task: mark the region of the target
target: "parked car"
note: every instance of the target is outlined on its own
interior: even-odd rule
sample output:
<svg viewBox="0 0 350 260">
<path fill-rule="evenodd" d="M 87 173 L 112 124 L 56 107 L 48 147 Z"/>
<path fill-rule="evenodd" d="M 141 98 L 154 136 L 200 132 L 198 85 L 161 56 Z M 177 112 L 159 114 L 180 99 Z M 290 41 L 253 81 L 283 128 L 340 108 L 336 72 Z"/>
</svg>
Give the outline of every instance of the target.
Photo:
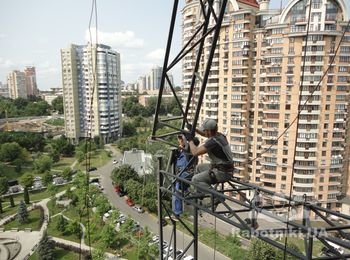
<svg viewBox="0 0 350 260">
<path fill-rule="evenodd" d="M 126 193 L 121 186 L 115 185 L 114 187 L 115 193 L 116 191 L 120 198 L 121 197 L 122 197 L 126 195 Z"/>
<path fill-rule="evenodd" d="M 114 159 L 113 162 L 113 164 L 118 164 L 120 162 L 116 159 Z"/>
<path fill-rule="evenodd" d="M 90 171 L 88 172 L 95 171 L 98 169 L 96 167 L 91 167 L 87 170 Z"/>
<path fill-rule="evenodd" d="M 183 260 L 194 260 L 194 257 L 190 255 L 186 256 Z"/>
<path fill-rule="evenodd" d="M 139 205 L 135 205 L 134 207 L 133 205 L 133 209 L 139 213 L 143 213 L 144 211 L 143 207 Z"/>
<path fill-rule="evenodd" d="M 131 207 L 135 205 L 134 201 L 130 198 L 126 198 L 126 201 L 127 205 Z"/>
<path fill-rule="evenodd" d="M 120 214 L 117 220 L 117 222 L 121 224 L 125 223 L 126 219 L 125 215 L 121 214 Z"/>
</svg>

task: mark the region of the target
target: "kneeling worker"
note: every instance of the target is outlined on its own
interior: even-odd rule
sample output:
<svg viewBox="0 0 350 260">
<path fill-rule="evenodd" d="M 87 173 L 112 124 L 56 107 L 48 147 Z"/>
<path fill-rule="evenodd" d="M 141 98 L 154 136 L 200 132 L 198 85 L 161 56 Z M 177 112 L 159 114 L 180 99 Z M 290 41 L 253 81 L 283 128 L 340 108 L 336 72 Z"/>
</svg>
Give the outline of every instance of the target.
<svg viewBox="0 0 350 260">
<path fill-rule="evenodd" d="M 205 143 L 197 147 L 193 142 L 194 136 L 188 133 L 185 136 L 189 143 L 192 156 L 199 156 L 207 153 L 210 160 L 210 164 L 202 164 L 197 166 L 197 171 L 198 173 L 193 176 L 192 181 L 203 187 L 212 188 L 213 184 L 228 182 L 232 177 L 234 168 L 233 165 L 233 158 L 229 143 L 224 135 L 218 131 L 217 122 L 213 119 L 210 118 L 205 120 L 203 124 L 196 132 L 201 135 L 208 138 Z M 221 201 L 217 197 L 214 203 L 217 206 Z"/>
</svg>

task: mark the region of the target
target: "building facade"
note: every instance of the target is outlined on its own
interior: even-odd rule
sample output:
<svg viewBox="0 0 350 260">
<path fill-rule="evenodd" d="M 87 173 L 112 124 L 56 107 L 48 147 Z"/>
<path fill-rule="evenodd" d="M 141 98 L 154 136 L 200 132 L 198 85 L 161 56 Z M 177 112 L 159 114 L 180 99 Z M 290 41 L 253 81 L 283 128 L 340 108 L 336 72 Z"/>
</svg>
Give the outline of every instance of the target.
<svg viewBox="0 0 350 260">
<path fill-rule="evenodd" d="M 120 54 L 108 46 L 100 44 L 96 45 L 72 45 L 67 48 L 61 50 L 63 92 L 66 136 L 74 142 L 78 142 L 80 138 L 85 138 L 99 136 L 106 144 L 121 137 L 122 130 L 121 111 L 122 113 L 121 100 L 121 83 L 120 60 Z"/>
<path fill-rule="evenodd" d="M 328 208 L 339 210 L 338 198 L 349 192 L 349 114 L 350 66 L 350 30 L 347 26 L 348 16 L 344 0 L 312 0 L 309 33 L 307 29 L 309 8 L 308 1 L 302 0 L 292 0 L 281 10 L 269 10 L 269 1 L 239 0 L 231 0 L 228 4 L 220 33 L 218 44 L 214 56 L 199 119 L 200 122 L 209 117 L 217 120 L 220 130 L 226 134 L 231 145 L 238 176 L 277 192 L 289 194 L 291 188 L 293 196 L 300 199 L 305 195 L 307 199 Z M 198 2 L 188 0 L 183 10 L 183 39 L 185 44 L 195 31 L 200 9 Z M 189 89 L 196 56 L 196 49 L 183 59 L 183 73 L 184 101 Z M 204 54 L 208 54 L 211 43 L 211 37 L 206 39 Z M 199 74 L 205 69 L 205 55 L 200 65 Z M 190 112 L 194 112 L 196 104 L 194 99 Z M 334 56 L 333 66 L 329 65 Z M 342 39 L 343 30 L 347 31 Z M 340 49 L 335 54 L 338 44 Z"/>
<path fill-rule="evenodd" d="M 38 95 L 38 91 L 36 77 L 36 72 L 35 67 L 26 67 L 24 70 L 25 77 L 26 81 L 26 88 L 27 96 L 36 96 Z"/>
<path fill-rule="evenodd" d="M 13 99 L 20 98 L 27 98 L 26 80 L 25 73 L 17 70 L 15 70 L 8 74 L 7 79 L 9 98 Z"/>
</svg>

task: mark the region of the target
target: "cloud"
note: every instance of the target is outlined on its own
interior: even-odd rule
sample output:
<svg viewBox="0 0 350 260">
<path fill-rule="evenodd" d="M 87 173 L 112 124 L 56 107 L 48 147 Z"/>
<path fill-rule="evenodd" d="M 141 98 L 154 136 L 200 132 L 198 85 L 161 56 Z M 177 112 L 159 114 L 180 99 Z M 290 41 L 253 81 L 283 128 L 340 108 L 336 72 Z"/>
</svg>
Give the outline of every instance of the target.
<svg viewBox="0 0 350 260">
<path fill-rule="evenodd" d="M 0 33 L 0 39 L 3 39 L 7 37 L 7 35 L 3 33 Z"/>
<path fill-rule="evenodd" d="M 131 63 L 125 64 L 121 67 L 122 73 L 122 80 L 124 80 L 127 82 L 134 82 L 137 80 L 139 76 L 146 75 L 154 65 L 153 63 L 140 62 L 138 63 Z"/>
<path fill-rule="evenodd" d="M 133 31 L 117 32 L 106 32 L 98 31 L 97 34 L 97 41 L 100 43 L 112 46 L 114 48 L 142 48 L 144 45 L 144 40 L 140 38 L 137 38 L 134 32 Z M 91 31 L 91 39 L 89 30 L 86 30 L 85 35 L 85 40 L 95 42 L 96 40 L 96 28 L 92 28 Z"/>
<path fill-rule="evenodd" d="M 165 54 L 165 50 L 160 48 L 158 49 L 157 49 L 153 51 L 152 51 L 146 55 L 147 58 L 151 60 L 157 60 L 159 61 L 164 59 Z"/>
<path fill-rule="evenodd" d="M 5 68 L 10 68 L 14 66 L 14 62 L 10 61 L 12 60 L 1 58 L 0 56 L 0 67 Z"/>
</svg>

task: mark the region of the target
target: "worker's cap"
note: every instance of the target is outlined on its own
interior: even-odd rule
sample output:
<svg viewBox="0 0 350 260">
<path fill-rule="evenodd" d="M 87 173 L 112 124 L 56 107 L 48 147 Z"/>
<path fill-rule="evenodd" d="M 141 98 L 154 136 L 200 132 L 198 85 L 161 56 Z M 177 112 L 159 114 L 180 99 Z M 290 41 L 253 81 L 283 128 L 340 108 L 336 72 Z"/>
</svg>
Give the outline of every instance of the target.
<svg viewBox="0 0 350 260">
<path fill-rule="evenodd" d="M 217 123 L 214 119 L 210 119 L 210 117 L 208 120 L 207 118 L 199 129 L 200 131 L 209 130 L 216 130 L 217 128 Z"/>
</svg>

